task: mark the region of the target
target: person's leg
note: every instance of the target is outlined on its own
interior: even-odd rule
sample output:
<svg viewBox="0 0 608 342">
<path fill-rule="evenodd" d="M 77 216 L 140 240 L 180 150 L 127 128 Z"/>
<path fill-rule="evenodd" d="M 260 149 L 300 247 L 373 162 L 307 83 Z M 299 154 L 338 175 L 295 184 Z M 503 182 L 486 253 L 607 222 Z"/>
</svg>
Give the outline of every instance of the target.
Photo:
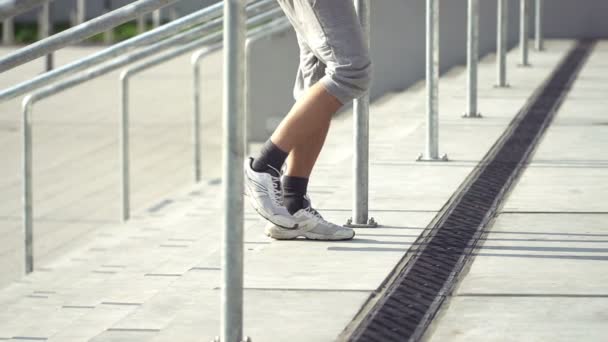
<svg viewBox="0 0 608 342">
<path fill-rule="evenodd" d="M 320 115 L 320 120 L 300 120 L 309 115 L 305 112 L 310 110 L 310 103 L 315 103 L 314 95 L 309 93 L 312 87 L 325 76 L 326 66 L 316 56 L 306 43 L 301 35 L 296 32 L 300 53 L 300 61 L 294 89 L 294 97 L 297 101 L 270 138 L 266 142 L 253 164 L 253 168 L 259 171 L 267 170 L 269 164 L 272 168 L 280 169 L 287 158 L 288 153 L 291 157 L 287 169 L 296 175 L 308 177 L 316 157 L 310 162 L 306 162 L 308 167 L 298 166 L 299 171 L 294 173 L 294 155 L 303 156 L 306 160 L 309 155 L 317 156 L 320 151 L 329 127 L 332 113 L 326 113 L 328 115 Z M 310 137 L 309 141 L 321 142 L 311 151 L 305 151 L 301 148 L 296 148 L 295 143 L 299 139 L 288 130 L 298 126 L 313 134 L 318 131 L 320 136 Z M 303 158 L 296 158 L 297 164 L 301 165 Z M 312 127 L 308 127 L 308 123 L 312 124 Z M 325 109 L 320 112 L 327 112 Z M 327 110 L 331 112 L 333 108 Z"/>
<path fill-rule="evenodd" d="M 277 165 L 282 162 L 285 154 L 289 155 L 287 177 L 298 177 L 307 180 L 324 143 L 332 116 L 341 106 L 363 95 L 368 89 L 371 76 L 371 65 L 359 22 L 352 0 L 319 1 L 315 0 L 277 0 L 297 32 L 301 48 L 305 45 L 309 63 L 301 63 L 294 91 L 298 100 L 292 109 L 267 142 L 262 153 L 253 164 L 255 169 L 246 171 L 252 175 L 255 171 L 272 173 L 278 167 L 268 167 L 263 171 L 264 164 L 271 165 L 265 160 L 274 160 Z M 309 204 L 294 214 L 294 208 L 290 210 L 301 227 L 289 233 L 283 232 L 280 227 L 271 227 L 267 234 L 276 238 L 293 238 L 304 235 L 308 238 L 337 239 L 352 238 L 355 232 L 325 221 Z M 264 190 L 254 181 L 248 180 L 247 184 L 260 193 Z M 301 191 L 307 187 L 296 186 L 296 192 L 301 198 L 306 194 Z M 274 193 L 274 190 L 266 189 L 266 193 Z"/>
<path fill-rule="evenodd" d="M 298 99 L 295 105 L 277 128 L 265 146 L 272 146 L 271 152 L 276 156 L 281 155 L 281 151 L 289 154 L 287 174 L 302 177 L 308 177 L 323 146 L 332 116 L 342 105 L 364 94 L 369 87 L 371 64 L 369 60 L 367 47 L 363 41 L 360 24 L 351 0 L 318 1 L 313 0 L 277 0 L 296 30 L 300 49 L 300 65 L 294 93 Z M 257 159 L 265 160 L 269 153 L 266 147 Z M 263 166 L 261 162 L 255 166 Z"/>
<path fill-rule="evenodd" d="M 272 139 L 289 150 L 287 174 L 283 179 L 284 203 L 299 225 L 293 229 L 284 229 L 275 225 L 268 225 L 265 230 L 267 235 L 276 239 L 294 239 L 300 237 L 323 240 L 348 240 L 354 237 L 356 231 L 327 221 L 313 207 L 306 193 L 309 176 L 324 142 L 332 115 L 340 106 L 364 94 L 368 89 L 370 78 L 370 64 L 367 49 L 363 41 L 358 20 L 351 0 L 333 0 L 329 1 L 307 0 L 278 0 L 300 35 L 323 69 L 323 76 L 319 78 L 314 77 L 317 73 L 310 71 L 306 64 L 301 63 L 295 91 L 299 99 L 290 113 L 273 134 Z M 312 70 L 322 70 L 318 67 Z"/>
<path fill-rule="evenodd" d="M 271 140 L 280 148 L 285 151 L 289 151 L 286 175 L 308 178 L 310 174 L 323 145 L 329 128 L 332 116 L 342 105 L 334 96 L 327 92 L 321 83 L 317 83 L 309 89 L 304 96 L 300 98 L 272 135 Z"/>
<path fill-rule="evenodd" d="M 306 184 L 325 141 L 333 114 L 345 103 L 363 94 L 369 85 L 370 64 L 366 47 L 362 39 L 359 23 L 351 0 L 337 0 L 330 2 L 298 0 L 294 1 L 283 1 L 282 5 L 299 32 L 298 39 L 301 52 L 300 65 L 294 93 L 299 100 L 290 113 L 276 130 L 271 139 L 290 152 L 287 161 L 286 177 L 283 178 L 284 203 L 291 213 L 306 206 L 306 187 L 299 186 L 306 178 Z"/>
</svg>

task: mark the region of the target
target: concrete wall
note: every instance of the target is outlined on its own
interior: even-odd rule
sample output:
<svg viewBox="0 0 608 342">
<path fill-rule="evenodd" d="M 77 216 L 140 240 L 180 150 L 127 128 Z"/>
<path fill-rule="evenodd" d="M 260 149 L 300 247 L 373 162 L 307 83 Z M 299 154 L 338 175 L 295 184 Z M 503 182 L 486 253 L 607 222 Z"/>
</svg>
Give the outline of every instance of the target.
<svg viewBox="0 0 608 342">
<path fill-rule="evenodd" d="M 604 0 L 544 0 L 545 14 L 544 30 L 549 38 L 598 37 L 608 37 L 608 1 Z M 182 15 L 216 2 L 219 0 L 182 0 L 174 5 Z M 75 0 L 55 0 L 53 14 L 57 21 L 68 21 L 70 8 L 74 6 Z M 399 1 L 389 0 L 375 1 L 371 3 L 377 8 L 380 2 L 393 4 L 400 3 L 416 10 L 416 18 L 422 19 L 422 12 L 418 12 L 424 8 L 424 0 L 409 0 Z M 88 0 L 88 17 L 98 16 L 102 11 L 106 0 Z M 459 8 L 463 2 L 457 0 L 442 0 L 442 8 L 450 8 L 460 13 L 465 13 L 463 8 Z M 110 4 L 114 8 L 120 7 L 135 0 L 111 0 Z M 31 21 L 36 19 L 32 12 L 19 17 L 17 21 Z M 482 7 L 496 6 L 496 0 L 480 0 Z M 519 8 L 519 0 L 509 0 L 512 8 Z M 401 13 L 395 13 L 394 17 Z M 404 18 L 407 14 L 402 14 Z"/>
<path fill-rule="evenodd" d="M 387 92 L 403 89 L 422 79 L 425 71 L 425 2 L 418 0 L 383 0 L 371 2 L 371 51 L 374 73 L 371 96 L 375 98 Z M 291 95 L 297 64 L 297 46 L 294 33 L 290 32 L 274 39 L 263 41 L 253 47 L 251 55 L 252 61 L 250 84 L 249 139 L 256 141 L 264 140 L 293 104 Z M 451 0 L 441 2 L 440 12 L 441 24 L 440 28 L 441 70 L 445 71 L 455 65 L 464 63 L 466 59 L 466 0 Z M 495 50 L 496 43 L 496 1 L 481 1 L 480 12 L 480 51 L 482 55 Z M 517 16 L 518 4 L 513 0 L 510 10 L 512 15 L 510 34 L 510 46 L 516 45 L 519 21 Z"/>
<path fill-rule="evenodd" d="M 372 99 L 387 92 L 406 88 L 424 77 L 425 17 L 425 0 L 371 0 L 371 53 L 374 66 L 374 79 L 371 93 Z M 252 47 L 252 58 L 249 101 L 250 105 L 249 136 L 252 140 L 264 140 L 278 121 L 289 109 L 293 102 L 291 95 L 298 59 L 294 33 L 290 30 L 284 34 L 261 42 Z M 608 0 L 545 0 L 544 24 L 543 28 L 548 38 L 608 37 Z M 440 25 L 441 67 L 442 71 L 465 62 L 466 50 L 466 0 L 442 0 L 440 8 Z M 480 0 L 480 55 L 495 51 L 496 31 L 496 0 Z M 514 46 L 517 42 L 519 26 L 519 0 L 510 0 L 509 45 Z M 183 0 L 175 4 L 182 15 L 209 5 L 218 0 Z M 57 20 L 67 20 L 68 8 L 74 4 L 74 0 L 56 0 L 54 10 Z M 104 1 L 89 0 L 88 17 L 96 16 L 101 12 Z M 130 0 L 112 0 L 112 6 L 117 7 L 130 2 Z M 27 14 L 20 19 L 28 20 Z M 30 20 L 34 18 L 30 13 Z"/>
<path fill-rule="evenodd" d="M 299 53 L 295 33 L 291 27 L 281 32 L 256 41 L 249 44 L 249 58 L 250 62 L 247 72 L 248 76 L 247 83 L 249 91 L 246 97 L 246 107 L 250 109 L 247 114 L 247 138 L 251 141 L 263 141 L 268 138 L 268 133 L 272 131 L 294 103 L 292 93 L 293 85 L 299 61 Z"/>
</svg>

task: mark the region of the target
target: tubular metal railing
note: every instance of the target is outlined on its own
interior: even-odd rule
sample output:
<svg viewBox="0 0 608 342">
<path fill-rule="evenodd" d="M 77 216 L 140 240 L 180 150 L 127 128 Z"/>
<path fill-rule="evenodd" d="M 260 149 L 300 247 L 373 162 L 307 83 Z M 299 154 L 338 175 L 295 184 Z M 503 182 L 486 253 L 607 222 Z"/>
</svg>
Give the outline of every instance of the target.
<svg viewBox="0 0 608 342">
<path fill-rule="evenodd" d="M 140 0 L 79 25 L 29 45 L 0 59 L 0 72 L 2 72 L 42 56 L 49 52 L 55 51 L 68 45 L 79 42 L 89 37 L 107 30 L 134 19 L 139 15 L 143 13 L 147 13 L 179 0 Z"/>
<path fill-rule="evenodd" d="M 223 142 L 223 200 L 224 204 L 222 273 L 223 283 L 221 294 L 222 300 L 221 341 L 242 342 L 243 305 L 242 301 L 243 283 L 243 172 L 241 165 L 244 158 L 245 138 L 245 75 L 248 62 L 246 58 L 248 44 L 245 40 L 246 18 L 245 0 L 226 0 L 222 3 L 216 4 L 102 51 L 98 53 L 0 92 L 0 101 L 15 97 L 50 83 L 63 76 L 94 66 L 96 67 L 58 83 L 40 89 L 24 98 L 23 124 L 24 214 L 26 257 L 26 272 L 33 271 L 32 190 L 32 105 L 37 101 L 131 63 L 148 57 L 181 43 L 186 44 L 127 70 L 121 76 L 123 87 L 123 125 L 121 129 L 124 170 L 128 173 L 128 96 L 127 87 L 129 77 L 150 67 L 205 44 L 212 44 L 192 56 L 193 69 L 198 76 L 198 63 L 207 54 L 223 45 L 225 49 L 223 104 L 224 137 Z M 0 59 L 0 72 L 7 70 L 94 34 L 104 31 L 178 0 L 140 0 L 130 5 L 56 35 L 49 37 Z M 445 156 L 440 157 L 438 151 L 439 0 L 426 0 L 426 85 L 427 123 L 426 152 L 418 160 L 448 160 Z M 369 98 L 363 97 L 355 101 L 355 201 L 353 211 L 353 223 L 369 227 L 368 214 L 368 172 Z M 468 97 L 466 114 L 477 113 L 478 13 L 478 0 L 469 0 L 467 37 Z M 498 0 L 497 66 L 498 86 L 506 87 L 506 52 L 508 43 L 507 26 L 507 0 Z M 529 0 L 520 0 L 520 41 L 521 65 L 528 65 L 528 33 Z M 354 0 L 364 33 L 369 44 L 369 0 Z M 538 50 L 543 50 L 542 21 L 542 0 L 535 0 L 535 44 Z M 251 34 L 249 42 L 265 34 L 282 31 L 290 27 L 284 19 L 278 19 Z M 195 93 L 195 130 L 200 124 L 200 99 L 198 89 Z M 95 66 L 145 44 L 140 50 L 100 66 Z M 195 153 L 200 153 L 200 137 L 194 136 Z M 45 2 L 30 0 L 20 4 L 35 6 Z M 247 10 L 263 6 L 264 0 L 250 5 Z M 224 32 L 208 33 L 220 28 L 223 20 Z M 195 179 L 200 179 L 200 165 L 195 173 Z M 7 13 L 0 6 L 0 20 Z M 195 90 L 201 83 L 195 76 Z M 224 12 L 223 19 L 219 13 L 223 6 Z M 223 43 L 218 42 L 223 33 Z"/>
<path fill-rule="evenodd" d="M 507 70 L 506 56 L 508 48 L 508 0 L 497 0 L 497 35 L 496 39 L 497 43 L 496 49 L 497 61 L 496 65 L 497 67 L 497 80 L 496 87 L 508 87 L 507 78 L 506 80 Z"/>
<path fill-rule="evenodd" d="M 48 37 L 52 34 L 51 13 L 51 2 L 45 2 L 42 6 L 41 10 L 39 14 L 40 19 L 39 20 L 40 24 L 39 31 L 39 39 L 43 39 Z M 49 71 L 53 69 L 53 55 L 54 54 L 50 53 L 45 55 L 45 70 Z"/>
<path fill-rule="evenodd" d="M 10 18 L 33 9 L 53 0 L 13 0 L 11 1 L 6 1 L 0 4 L 0 22 Z"/>
<path fill-rule="evenodd" d="M 369 200 L 368 196 L 369 192 L 368 188 L 369 178 L 369 101 L 370 103 L 369 93 L 368 93 L 353 101 L 353 146 L 354 150 L 353 161 L 353 201 L 352 218 L 347 221 L 345 226 L 360 228 L 369 228 L 376 227 L 377 223 L 373 218 L 369 218 Z M 370 4 L 369 0 L 355 0 L 354 2 L 361 26 L 365 43 L 369 48 L 370 42 L 370 15 L 369 8 Z"/>
<path fill-rule="evenodd" d="M 537 51 L 541 51 L 544 49 L 543 28 L 543 0 L 535 0 L 535 48 Z"/>
<path fill-rule="evenodd" d="M 221 299 L 221 318 L 220 337 L 222 342 L 240 342 L 243 338 L 243 274 L 244 242 L 243 235 L 244 211 L 243 204 L 244 176 L 243 165 L 245 144 L 244 137 L 245 132 L 244 117 L 244 97 L 245 31 L 245 19 L 244 2 L 240 0 L 225 0 L 224 15 L 224 50 L 223 119 L 222 166 L 223 170 L 222 185 L 224 215 L 223 217 L 222 256 L 221 264 L 222 274 Z"/>
<path fill-rule="evenodd" d="M 24 13 L 37 7 L 40 7 L 40 11 L 38 14 L 38 33 L 39 39 L 46 38 L 52 34 L 51 14 L 51 4 L 53 0 L 24 0 L 20 1 L 7 2 L 7 4 L 0 5 L 0 21 L 2 21 L 3 34 L 2 39 L 3 44 L 14 44 L 14 16 Z M 48 71 L 53 68 L 53 53 L 47 53 L 45 59 L 45 70 Z"/>
<path fill-rule="evenodd" d="M 439 0 L 426 0 L 426 148 L 425 153 L 419 155 L 417 161 L 447 161 L 447 155 L 439 155 L 439 141 L 438 102 L 439 64 Z"/>
<path fill-rule="evenodd" d="M 4 90 L 0 92 L 0 101 L 7 100 L 24 94 L 39 87 L 46 85 L 62 77 L 85 69 L 124 54 L 132 49 L 154 43 L 183 30 L 187 29 L 218 17 L 221 13 L 222 3 L 218 3 L 209 7 L 205 8 L 158 28 L 116 44 L 103 50 L 93 54 L 87 58 L 81 59 L 43 74 Z M 46 40 L 37 43 L 42 43 L 50 50 L 57 49 Z M 8 58 L 13 55 L 0 59 L 0 66 Z M 112 13 L 104 16 L 107 21 L 115 21 L 110 17 L 106 17 Z M 76 30 L 87 23 L 86 23 L 75 27 Z M 19 50 L 20 51 L 30 48 L 29 47 Z M 122 11 L 125 9 L 120 9 L 115 11 Z M 21 65 L 27 61 L 21 61 Z M 137 11 L 137 13 L 142 12 L 146 11 Z"/>
<path fill-rule="evenodd" d="M 463 117 L 466 118 L 480 118 L 481 114 L 478 112 L 477 103 L 477 97 L 478 75 L 477 70 L 479 50 L 478 48 L 479 36 L 479 0 L 468 0 L 467 31 L 467 103 L 467 107 Z"/>
<path fill-rule="evenodd" d="M 76 0 L 75 4 L 75 8 L 74 8 L 72 13 L 71 14 L 72 16 L 73 26 L 76 26 L 85 22 L 86 20 L 86 1 L 88 0 Z"/>
<path fill-rule="evenodd" d="M 222 47 L 221 41 L 221 32 L 217 32 L 207 37 L 195 40 L 184 45 L 172 51 L 168 51 L 142 63 L 129 68 L 123 71 L 120 76 L 121 84 L 121 138 L 122 184 L 121 188 L 122 194 L 122 219 L 127 220 L 130 216 L 130 204 L 129 145 L 129 82 L 132 77 L 148 69 L 168 61 L 199 48 L 203 45 L 211 43 L 212 45 L 200 51 L 199 58 L 206 56 Z M 193 123 L 194 168 L 195 182 L 200 181 L 201 170 L 200 159 L 200 104 L 196 103 L 194 112 Z M 268 11 L 257 15 L 248 20 L 247 24 L 251 26 L 259 25 L 265 21 L 272 20 L 276 18 L 282 14 L 281 8 L 276 7 Z M 259 3 L 269 3 L 274 0 L 264 0 Z M 195 94 L 198 94 L 200 90 L 195 85 Z M 196 81 L 195 84 L 200 83 L 200 81 Z M 196 75 L 195 79 L 200 79 Z"/>
<path fill-rule="evenodd" d="M 519 67 L 526 67 L 530 66 L 529 59 L 529 0 L 520 0 L 520 29 L 519 33 L 520 41 L 520 62 Z"/>
<path fill-rule="evenodd" d="M 151 56 L 157 53 L 189 40 L 197 38 L 204 34 L 221 29 L 222 17 L 211 20 L 200 26 L 173 36 L 163 41 L 150 45 L 131 54 L 123 56 L 101 66 L 93 68 L 62 81 L 45 87 L 27 96 L 23 102 L 23 152 L 24 160 L 23 164 L 24 190 L 24 217 L 26 273 L 33 271 L 33 207 L 32 142 L 32 135 L 31 130 L 33 106 L 38 101 L 96 78 L 129 64 Z M 121 136 L 122 185 L 122 219 L 128 219 L 130 213 L 128 145 L 129 140 L 128 131 L 128 113 L 123 112 Z M 184 50 L 190 51 L 203 45 L 219 41 L 221 37 L 221 32 L 216 32 L 183 46 Z M 250 5 L 248 9 L 254 13 L 268 4 L 272 4 L 272 0 L 261 0 Z M 267 13 L 258 16 L 254 22 L 258 23 L 262 20 L 272 18 Z M 269 12 L 275 16 L 277 11 Z"/>
</svg>

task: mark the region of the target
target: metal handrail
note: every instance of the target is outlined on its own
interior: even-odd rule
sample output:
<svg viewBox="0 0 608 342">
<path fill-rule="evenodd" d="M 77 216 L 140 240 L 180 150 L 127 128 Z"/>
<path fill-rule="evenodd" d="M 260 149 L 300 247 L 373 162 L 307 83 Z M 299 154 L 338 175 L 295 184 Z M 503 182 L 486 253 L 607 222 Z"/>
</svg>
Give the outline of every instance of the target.
<svg viewBox="0 0 608 342">
<path fill-rule="evenodd" d="M 370 98 L 368 92 L 361 97 L 353 101 L 353 145 L 354 150 L 353 159 L 353 199 L 352 218 L 347 221 L 346 226 L 361 228 L 370 228 L 377 227 L 377 223 L 373 218 L 369 218 L 369 110 Z M 369 49 L 370 44 L 370 12 L 369 8 L 370 4 L 369 0 L 355 0 L 354 3 L 361 26 L 365 43 Z"/>
<path fill-rule="evenodd" d="M 495 87 L 502 88 L 508 87 L 507 78 L 506 79 L 507 71 L 506 57 L 508 46 L 508 20 L 509 16 L 508 11 L 508 0 L 497 0 L 497 35 L 496 39 L 497 43 L 496 51 L 497 59 L 497 82 Z"/>
<path fill-rule="evenodd" d="M 25 97 L 23 101 L 23 169 L 24 187 L 23 191 L 24 203 L 24 225 L 26 248 L 26 273 L 33 271 L 33 233 L 32 162 L 32 152 L 31 121 L 33 106 L 35 102 L 78 85 L 129 64 L 151 56 L 174 45 L 199 37 L 203 34 L 216 31 L 221 28 L 223 18 L 216 18 L 200 26 L 179 34 L 160 42 L 146 47 L 129 55 L 123 56 L 108 63 L 73 76 L 61 82 L 43 88 Z M 221 38 L 221 32 L 217 31 L 197 41 L 198 46 L 214 42 Z M 252 3 L 248 8 L 253 11 L 257 10 L 262 6 L 274 0 L 263 0 L 256 3 Z"/>
<path fill-rule="evenodd" d="M 0 5 L 0 21 L 5 21 L 5 20 L 26 12 L 44 4 L 55 0 L 16 0 L 9 3 Z"/>
<path fill-rule="evenodd" d="M 64 66 L 43 74 L 4 90 L 0 92 L 0 101 L 7 100 L 24 94 L 39 87 L 46 85 L 59 78 L 79 71 L 121 55 L 135 48 L 159 41 L 176 33 L 202 23 L 220 15 L 222 7 L 222 2 L 200 10 L 161 27 L 129 39 L 105 49 L 85 58 L 75 61 Z"/>
<path fill-rule="evenodd" d="M 242 0 L 224 0 L 225 4 L 224 11 L 224 41 L 223 108 L 223 141 L 222 164 L 223 172 L 222 183 L 223 218 L 222 255 L 221 266 L 222 270 L 220 336 L 222 342 L 234 342 L 243 340 L 243 283 L 244 235 L 243 231 L 244 215 L 243 191 L 244 187 L 244 171 L 242 166 L 245 151 L 244 96 L 245 32 L 244 4 Z"/>
<path fill-rule="evenodd" d="M 138 1 L 115 10 L 84 23 L 29 45 L 10 54 L 0 59 L 0 72 L 3 72 L 66 46 L 70 44 L 79 42 L 94 35 L 115 27 L 121 24 L 134 19 L 140 14 L 149 12 L 175 2 L 179 0 L 138 0 Z"/>
<path fill-rule="evenodd" d="M 157 42 L 174 34 L 217 17 L 221 15 L 223 3 L 221 2 L 202 9 L 162 26 L 114 45 L 87 57 L 73 62 L 49 72 L 43 74 L 4 90 L 0 92 L 0 101 L 7 100 L 27 93 L 32 90 L 48 84 L 62 77 L 90 67 L 121 55 L 138 47 Z M 249 6 L 252 11 L 257 11 L 264 10 L 267 6 L 274 2 L 267 0 L 249 0 Z"/>
<path fill-rule="evenodd" d="M 2 23 L 3 31 L 2 42 L 5 44 L 14 44 L 14 16 L 21 14 L 40 6 L 40 12 L 38 16 L 38 31 L 39 39 L 46 38 L 52 33 L 51 14 L 51 2 L 54 0 L 26 0 L 23 1 L 6 4 L 0 7 L 0 20 Z M 48 71 L 53 69 L 53 52 L 46 54 L 45 61 L 45 70 Z"/>
<path fill-rule="evenodd" d="M 236 341 L 242 339 L 243 241 L 243 171 L 240 164 L 244 158 L 244 136 L 245 96 L 246 54 L 248 45 L 245 41 L 245 8 L 243 0 L 225 0 L 224 41 L 225 48 L 224 99 L 224 141 L 223 163 L 224 223 L 222 271 L 223 275 L 222 298 L 222 341 Z M 151 47 L 157 50 L 168 48 L 202 33 L 201 28 L 195 28 L 130 55 L 66 80 L 60 84 L 43 88 L 24 99 L 23 125 L 25 182 L 24 187 L 26 227 L 26 265 L 33 269 L 32 198 L 31 169 L 32 165 L 31 136 L 32 105 L 36 101 L 132 62 L 152 55 Z M 439 42 L 438 35 L 439 11 L 438 0 L 427 0 L 426 76 L 427 80 L 427 152 L 422 160 L 447 160 L 438 154 L 438 116 Z M 367 135 L 357 139 L 355 169 L 356 179 L 366 186 L 357 188 L 355 196 L 365 196 L 365 208 L 355 201 L 354 217 L 362 209 L 367 215 L 367 172 L 369 112 L 368 98 L 358 99 L 355 111 L 356 135 Z M 476 47 L 478 36 L 474 33 L 475 17 L 477 0 L 469 0 L 469 69 L 469 73 L 476 71 L 478 61 L 475 57 Z M 356 0 L 359 15 L 367 39 L 369 39 L 369 0 Z M 523 65 L 527 65 L 528 28 L 525 20 L 521 20 L 520 44 Z M 219 32 L 196 41 L 197 44 L 211 43 L 219 38 Z M 526 20 L 529 11 L 526 0 L 522 0 L 521 17 Z M 215 19 L 202 26 L 207 30 L 218 26 L 221 20 Z M 469 99 L 477 100 L 477 92 L 472 91 L 473 83 L 469 78 Z M 500 40 L 507 39 L 504 31 L 498 36 Z M 365 172 L 356 171 L 359 166 L 365 168 Z M 506 42 L 502 41 L 503 54 Z M 500 58 L 498 63 L 504 63 L 504 58 Z"/>
<path fill-rule="evenodd" d="M 425 74 L 426 80 L 426 144 L 425 153 L 419 155 L 417 161 L 446 161 L 448 156 L 444 154 L 440 156 L 439 151 L 439 131 L 438 108 L 439 58 L 439 0 L 426 0 L 426 70 Z"/>
<path fill-rule="evenodd" d="M 479 51 L 478 47 L 479 39 L 479 0 L 468 0 L 467 11 L 467 107 L 463 117 L 466 118 L 481 118 L 482 116 L 478 110 L 478 105 L 477 101 L 478 97 L 478 75 L 477 68 L 479 56 Z"/>
<path fill-rule="evenodd" d="M 544 51 L 544 45 L 543 30 L 542 26 L 543 22 L 543 0 L 536 0 L 535 3 L 535 49 L 538 51 Z"/>
<path fill-rule="evenodd" d="M 529 0 L 520 0 L 520 38 L 520 67 L 526 67 L 530 66 L 529 59 L 529 10 Z"/>
<path fill-rule="evenodd" d="M 207 43 L 209 39 L 206 37 L 191 42 L 171 51 L 168 51 L 140 64 L 134 66 L 127 69 L 122 72 L 120 77 L 121 85 L 121 138 L 122 184 L 121 188 L 122 192 L 122 219 L 127 220 L 130 216 L 130 182 L 129 167 L 130 163 L 129 152 L 129 82 L 131 77 L 150 68 L 192 51 Z M 195 156 L 194 160 L 195 178 L 196 182 L 200 181 L 200 138 L 198 137 L 200 124 L 200 111 L 195 109 L 194 114 L 194 146 Z M 261 24 L 265 21 L 274 19 L 283 12 L 277 5 L 274 9 L 253 17 L 247 21 L 247 24 L 253 26 Z M 214 45 L 207 47 L 202 50 L 201 57 L 219 49 L 223 46 L 220 42 L 221 34 L 217 33 L 212 36 L 217 38 L 212 42 Z"/>
</svg>

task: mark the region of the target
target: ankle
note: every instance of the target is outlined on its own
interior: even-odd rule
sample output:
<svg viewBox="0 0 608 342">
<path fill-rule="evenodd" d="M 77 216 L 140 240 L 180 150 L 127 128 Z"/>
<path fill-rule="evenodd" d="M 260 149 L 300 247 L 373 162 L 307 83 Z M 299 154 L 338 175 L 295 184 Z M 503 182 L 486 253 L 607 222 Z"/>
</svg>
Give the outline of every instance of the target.
<svg viewBox="0 0 608 342">
<path fill-rule="evenodd" d="M 253 161 L 251 166 L 254 171 L 261 172 L 265 172 L 272 168 L 276 170 L 280 170 L 284 163 L 288 155 L 288 153 L 282 150 L 277 146 L 269 139 L 264 145 L 258 156 Z"/>
<path fill-rule="evenodd" d="M 308 178 L 289 176 L 284 176 L 282 182 L 284 201 L 285 206 L 292 215 L 299 210 L 304 208 L 306 204 L 305 197 L 307 192 Z"/>
<path fill-rule="evenodd" d="M 304 208 L 304 198 L 305 197 L 296 195 L 297 196 L 289 195 L 288 196 L 284 196 L 284 201 L 283 201 L 286 208 L 291 215 L 293 215 L 300 210 Z"/>
</svg>

